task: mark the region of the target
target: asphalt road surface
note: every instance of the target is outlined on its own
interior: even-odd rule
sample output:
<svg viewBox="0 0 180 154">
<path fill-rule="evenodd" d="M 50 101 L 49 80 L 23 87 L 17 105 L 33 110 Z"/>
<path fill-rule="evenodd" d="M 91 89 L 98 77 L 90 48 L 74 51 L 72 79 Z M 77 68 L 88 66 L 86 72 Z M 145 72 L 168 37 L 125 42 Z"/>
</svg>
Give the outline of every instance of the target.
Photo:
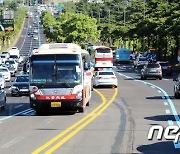
<svg viewBox="0 0 180 154">
<path fill-rule="evenodd" d="M 173 140 L 166 140 L 163 136 L 162 140 L 157 140 L 156 138 L 157 132 L 152 140 L 148 140 L 147 138 L 150 127 L 156 125 L 160 125 L 166 128 L 167 126 L 174 125 L 180 126 L 180 121 L 179 117 L 180 111 L 180 100 L 174 99 L 173 92 L 173 84 L 172 77 L 163 77 L 163 80 L 156 80 L 152 79 L 144 80 L 140 80 L 139 70 L 133 68 L 131 64 L 116 65 L 114 69 L 118 78 L 118 88 L 114 89 L 106 87 L 97 88 L 93 92 L 89 107 L 86 107 L 84 113 L 59 111 L 49 112 L 47 115 L 37 116 L 35 111 L 29 107 L 29 96 L 15 97 L 10 96 L 10 90 L 11 82 L 7 83 L 6 91 L 7 93 L 7 103 L 6 110 L 0 112 L 0 153 L 5 154 L 54 153 L 61 154 L 100 154 L 135 153 L 176 153 L 180 154 L 180 144 L 174 144 Z M 27 55 L 34 47 L 37 47 L 46 41 L 41 25 L 38 25 L 38 40 L 34 40 L 33 37 L 28 37 L 27 34 L 34 22 L 38 22 L 39 17 L 32 18 L 27 18 L 22 33 L 16 46 L 21 50 L 21 54 Z M 31 7 L 31 11 L 35 10 Z"/>
</svg>

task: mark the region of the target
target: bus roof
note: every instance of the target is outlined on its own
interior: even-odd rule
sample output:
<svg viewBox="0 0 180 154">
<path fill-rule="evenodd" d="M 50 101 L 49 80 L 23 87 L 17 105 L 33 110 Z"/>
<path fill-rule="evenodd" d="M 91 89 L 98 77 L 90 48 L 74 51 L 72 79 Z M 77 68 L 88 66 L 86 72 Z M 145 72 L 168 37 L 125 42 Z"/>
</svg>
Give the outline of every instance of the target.
<svg viewBox="0 0 180 154">
<path fill-rule="evenodd" d="M 39 48 L 32 51 L 31 55 L 35 55 L 48 54 L 80 54 L 82 51 L 83 53 L 83 51 L 79 45 L 71 43 L 52 43 L 50 44 L 42 44 Z"/>
</svg>

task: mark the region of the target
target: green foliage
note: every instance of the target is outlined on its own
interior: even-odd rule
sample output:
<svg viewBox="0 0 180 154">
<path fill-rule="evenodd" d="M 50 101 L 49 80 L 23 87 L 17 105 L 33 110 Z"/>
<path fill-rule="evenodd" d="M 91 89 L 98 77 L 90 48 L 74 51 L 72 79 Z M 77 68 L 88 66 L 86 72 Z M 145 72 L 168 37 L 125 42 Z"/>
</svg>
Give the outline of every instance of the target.
<svg viewBox="0 0 180 154">
<path fill-rule="evenodd" d="M 27 13 L 27 8 L 22 8 L 18 9 L 15 13 L 14 26 L 14 31 L 8 32 L 2 32 L 1 30 L 0 35 L 1 48 L 2 47 L 4 49 L 8 48 L 9 44 L 7 42 L 11 41 L 11 39 L 13 43 L 14 39 L 14 37 L 15 39 L 18 34 L 19 34 L 19 30 L 20 31 L 22 27 L 22 23 L 24 22 L 26 13 Z"/>
<path fill-rule="evenodd" d="M 45 35 L 51 40 L 49 41 L 60 42 L 74 42 L 79 43 L 93 41 L 91 42 L 95 42 L 98 40 L 100 33 L 97 29 L 97 27 L 96 23 L 97 23 L 96 19 L 89 17 L 88 16 L 83 14 L 67 13 L 62 13 L 56 21 L 48 12 L 44 12 L 41 19 L 45 30 L 43 31 L 47 34 Z M 50 29 L 51 25 L 53 28 L 53 33 L 51 32 L 50 34 Z"/>
</svg>

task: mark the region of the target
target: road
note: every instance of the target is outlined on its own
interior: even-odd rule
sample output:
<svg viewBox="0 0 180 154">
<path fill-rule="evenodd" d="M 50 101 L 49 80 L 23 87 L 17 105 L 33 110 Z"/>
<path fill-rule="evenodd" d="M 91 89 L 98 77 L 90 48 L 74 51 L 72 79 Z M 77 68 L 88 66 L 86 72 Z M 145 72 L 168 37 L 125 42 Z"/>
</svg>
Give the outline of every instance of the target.
<svg viewBox="0 0 180 154">
<path fill-rule="evenodd" d="M 29 107 L 29 101 L 28 96 L 16 97 L 12 97 L 10 94 L 10 90 L 11 82 L 7 84 L 6 90 L 7 94 L 7 105 L 6 110 L 0 112 L 0 153 L 7 154 L 43 153 L 84 154 L 92 154 L 139 153 L 180 153 L 180 145 L 167 140 L 163 136 L 162 140 L 157 140 L 155 136 L 152 141 L 147 139 L 148 132 L 151 126 L 156 125 L 161 125 L 165 128 L 169 125 L 176 125 L 180 126 L 179 113 L 180 115 L 180 101 L 173 98 L 173 84 L 172 77 L 168 78 L 164 77 L 163 80 L 155 80 L 151 79 L 147 80 L 140 80 L 139 70 L 135 69 L 129 64 L 116 65 L 114 69 L 118 78 L 118 88 L 114 89 L 108 88 L 98 88 L 93 91 L 92 97 L 90 102 L 90 106 L 86 108 L 84 113 L 58 111 L 54 112 L 49 112 L 47 115 L 37 116 L 35 111 Z M 29 28 L 37 18 L 33 19 L 27 18 L 21 35 L 16 45 L 21 50 L 21 54 L 27 54 L 35 47 L 39 46 L 46 41 L 43 31 L 39 24 L 38 33 L 39 39 L 35 40 L 27 35 Z"/>
</svg>

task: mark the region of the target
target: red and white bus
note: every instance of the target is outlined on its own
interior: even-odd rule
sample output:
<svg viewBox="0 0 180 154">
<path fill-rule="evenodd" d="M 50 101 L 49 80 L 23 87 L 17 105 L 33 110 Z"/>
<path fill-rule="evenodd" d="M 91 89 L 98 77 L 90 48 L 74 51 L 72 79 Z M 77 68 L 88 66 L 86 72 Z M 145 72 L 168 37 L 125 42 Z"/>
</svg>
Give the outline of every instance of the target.
<svg viewBox="0 0 180 154">
<path fill-rule="evenodd" d="M 75 44 L 67 43 L 56 43 L 52 44 L 45 44 L 41 45 L 39 49 L 33 50 L 30 57 L 30 68 L 29 72 L 30 78 L 30 106 L 36 110 L 38 113 L 47 108 L 73 108 L 77 109 L 81 112 L 83 112 L 85 107 L 89 105 L 89 103 L 91 96 L 91 89 L 92 91 L 90 64 L 90 60 L 88 52 L 82 50 L 80 46 Z"/>
<path fill-rule="evenodd" d="M 113 52 L 111 48 L 104 46 L 96 46 L 95 49 L 94 57 L 95 59 L 95 70 L 100 70 L 98 69 L 103 70 L 100 68 L 112 68 L 113 66 Z"/>
</svg>

